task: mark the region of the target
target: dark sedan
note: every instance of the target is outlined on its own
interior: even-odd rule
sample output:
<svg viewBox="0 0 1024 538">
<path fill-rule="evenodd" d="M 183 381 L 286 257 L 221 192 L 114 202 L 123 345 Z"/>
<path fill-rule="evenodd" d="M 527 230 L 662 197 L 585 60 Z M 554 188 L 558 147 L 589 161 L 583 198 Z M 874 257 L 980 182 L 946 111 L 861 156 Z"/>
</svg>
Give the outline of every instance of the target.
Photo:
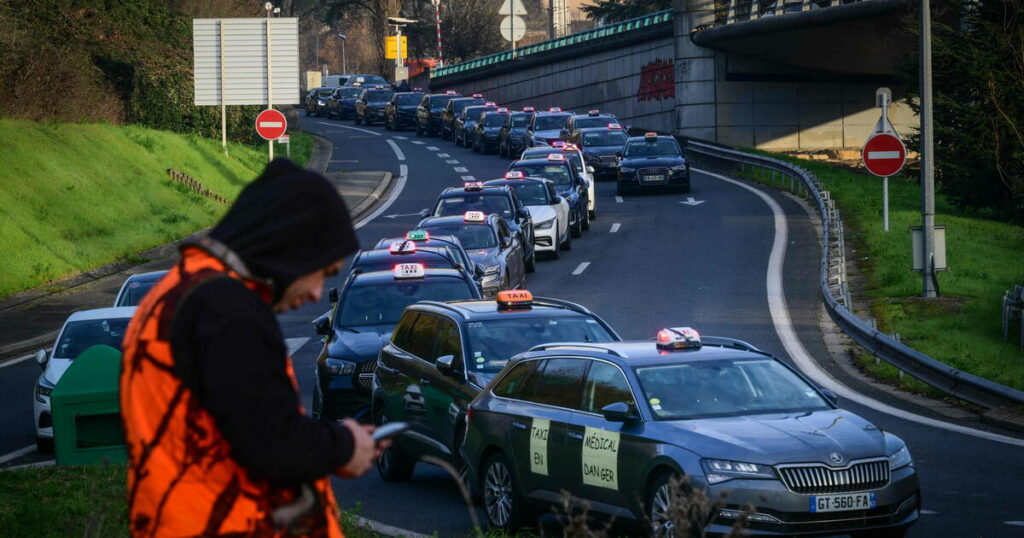
<svg viewBox="0 0 1024 538">
<path fill-rule="evenodd" d="M 677 141 L 672 136 L 660 136 L 655 133 L 647 133 L 642 137 L 629 138 L 621 153 L 621 158 L 618 162 L 617 193 L 621 195 L 643 190 L 669 190 L 686 193 L 690 191 L 690 181 L 689 166 Z"/>
<path fill-rule="evenodd" d="M 356 125 L 371 125 L 375 122 L 379 121 L 384 122 L 384 110 L 394 93 L 390 88 L 377 87 L 365 89 L 360 95 L 355 104 L 356 111 L 355 120 Z"/>
<path fill-rule="evenodd" d="M 385 109 L 385 115 L 384 124 L 386 130 L 400 131 L 415 124 L 417 107 L 423 98 L 423 92 L 400 92 L 394 94 Z"/>
</svg>

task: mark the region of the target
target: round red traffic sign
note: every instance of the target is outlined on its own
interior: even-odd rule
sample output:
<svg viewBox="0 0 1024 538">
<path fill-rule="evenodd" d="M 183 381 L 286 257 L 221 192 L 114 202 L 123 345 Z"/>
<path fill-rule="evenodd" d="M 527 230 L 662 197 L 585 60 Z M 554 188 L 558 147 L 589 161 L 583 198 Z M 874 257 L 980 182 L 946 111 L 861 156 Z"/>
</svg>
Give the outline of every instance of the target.
<svg viewBox="0 0 1024 538">
<path fill-rule="evenodd" d="M 862 151 L 862 159 L 868 171 L 877 176 L 887 177 L 895 174 L 901 170 L 905 163 L 906 157 L 906 149 L 901 140 L 893 134 L 883 133 L 874 135 L 867 140 Z"/>
<path fill-rule="evenodd" d="M 275 140 L 285 133 L 287 129 L 287 121 L 283 113 L 277 110 L 272 109 L 268 109 L 261 112 L 257 117 L 255 124 L 257 133 L 263 138 L 267 140 Z"/>
</svg>

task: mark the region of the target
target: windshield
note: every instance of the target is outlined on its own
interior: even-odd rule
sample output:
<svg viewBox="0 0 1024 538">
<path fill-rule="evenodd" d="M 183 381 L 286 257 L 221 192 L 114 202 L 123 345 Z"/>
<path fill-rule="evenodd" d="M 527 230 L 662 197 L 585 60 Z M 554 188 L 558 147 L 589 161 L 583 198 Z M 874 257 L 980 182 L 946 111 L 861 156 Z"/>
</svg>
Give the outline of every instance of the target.
<svg viewBox="0 0 1024 538">
<path fill-rule="evenodd" d="M 626 143 L 627 139 L 626 135 L 621 131 L 598 131 L 585 133 L 583 136 L 583 147 L 604 146 L 622 146 Z"/>
<path fill-rule="evenodd" d="M 543 317 L 524 316 L 512 319 L 472 322 L 468 323 L 468 351 L 471 358 L 470 370 L 482 373 L 494 373 L 500 370 L 512 356 L 523 352 L 536 345 L 553 342 L 610 342 L 615 339 L 597 320 L 587 317 Z"/>
<path fill-rule="evenodd" d="M 547 189 L 544 184 L 533 181 L 524 181 L 513 184 L 512 187 L 516 192 L 524 206 L 529 206 L 550 205 Z"/>
<path fill-rule="evenodd" d="M 783 365 L 772 359 L 754 359 L 750 360 L 732 360 L 698 361 L 662 366 L 638 368 L 636 372 L 654 416 L 660 420 L 678 420 L 720 416 L 811 411 L 830 409 L 829 405 L 814 389 Z"/>
<path fill-rule="evenodd" d="M 136 306 L 140 303 L 142 299 L 153 287 L 160 279 L 140 279 L 128 283 L 115 306 L 119 307 L 130 306 Z"/>
<path fill-rule="evenodd" d="M 342 99 L 351 98 L 358 98 L 362 90 L 359 88 L 344 88 L 340 90 L 340 96 Z"/>
<path fill-rule="evenodd" d="M 430 98 L 430 108 L 441 108 L 445 106 L 449 100 L 453 99 L 453 96 L 444 95 L 440 96 L 434 96 Z"/>
<path fill-rule="evenodd" d="M 483 125 L 486 127 L 499 127 L 503 125 L 505 121 L 505 114 L 491 113 L 485 117 Z"/>
<path fill-rule="evenodd" d="M 450 216 L 463 215 L 469 211 L 481 211 L 487 214 L 495 213 L 507 219 L 512 219 L 512 213 L 510 201 L 506 193 L 502 192 L 486 195 L 479 193 L 468 193 L 464 195 L 447 197 L 440 199 L 433 216 Z"/>
<path fill-rule="evenodd" d="M 610 123 L 614 123 L 617 121 L 613 118 L 603 117 L 588 117 L 584 118 L 577 118 L 574 122 L 574 129 L 579 129 L 595 127 L 605 127 Z"/>
<path fill-rule="evenodd" d="M 481 115 L 485 110 L 484 108 L 471 108 L 466 111 L 466 119 L 470 121 L 474 121 L 478 120 Z"/>
<path fill-rule="evenodd" d="M 332 95 L 334 90 L 332 89 L 322 89 L 317 91 L 317 94 L 320 99 L 324 99 L 328 98 Z"/>
<path fill-rule="evenodd" d="M 434 268 L 449 269 L 454 268 L 453 262 L 448 257 L 437 252 L 423 250 L 419 250 L 416 254 L 408 255 L 393 255 L 389 252 L 383 255 L 375 255 L 363 256 L 358 264 L 353 267 L 363 272 L 380 271 L 391 271 L 399 263 L 420 263 L 426 268 Z"/>
<path fill-rule="evenodd" d="M 456 101 L 453 105 L 453 113 L 458 114 L 465 108 L 469 106 L 482 105 L 485 101 L 482 99 L 470 99 L 468 100 L 464 100 Z"/>
<path fill-rule="evenodd" d="M 520 128 L 528 126 L 530 118 L 529 114 L 520 114 L 511 116 L 511 123 L 510 127 L 515 128 Z"/>
<path fill-rule="evenodd" d="M 668 156 L 679 156 L 681 153 L 678 145 L 674 140 L 668 139 L 657 139 L 654 142 L 640 141 L 629 142 L 625 148 L 624 157 L 645 157 Z"/>
<path fill-rule="evenodd" d="M 489 225 L 476 224 L 464 224 L 459 224 L 426 226 L 422 226 L 423 229 L 428 229 L 433 235 L 453 235 L 458 238 L 464 249 L 468 250 L 481 249 L 489 249 L 497 246 L 497 238 L 493 230 Z"/>
<path fill-rule="evenodd" d="M 114 318 L 71 322 L 66 325 L 62 333 L 53 353 L 53 358 L 74 359 L 89 347 L 96 345 L 106 345 L 121 351 L 121 343 L 130 318 Z"/>
<path fill-rule="evenodd" d="M 361 75 L 356 78 L 356 82 L 365 85 L 388 85 L 388 83 L 383 77 L 376 75 Z"/>
<path fill-rule="evenodd" d="M 368 91 L 365 100 L 368 102 L 376 102 L 389 101 L 394 92 L 387 90 L 380 90 L 376 91 Z"/>
<path fill-rule="evenodd" d="M 559 130 L 565 127 L 569 116 L 543 116 L 541 117 L 537 117 L 534 124 L 534 131 Z"/>
<path fill-rule="evenodd" d="M 373 325 L 396 325 L 403 310 L 408 305 L 424 300 L 447 301 L 469 299 L 473 298 L 469 285 L 463 281 L 450 278 L 437 278 L 422 280 L 397 280 L 389 282 L 377 282 L 370 284 L 360 284 L 358 280 L 347 290 L 340 306 L 336 326 L 355 327 Z"/>
<path fill-rule="evenodd" d="M 422 99 L 422 95 L 413 93 L 411 94 L 399 94 L 396 99 L 399 106 L 403 106 L 418 105 Z"/>
<path fill-rule="evenodd" d="M 510 170 L 522 171 L 526 177 L 537 177 L 551 180 L 557 187 L 569 187 L 573 183 L 567 166 L 558 164 L 534 164 L 532 165 L 521 165 L 513 166 Z"/>
</svg>

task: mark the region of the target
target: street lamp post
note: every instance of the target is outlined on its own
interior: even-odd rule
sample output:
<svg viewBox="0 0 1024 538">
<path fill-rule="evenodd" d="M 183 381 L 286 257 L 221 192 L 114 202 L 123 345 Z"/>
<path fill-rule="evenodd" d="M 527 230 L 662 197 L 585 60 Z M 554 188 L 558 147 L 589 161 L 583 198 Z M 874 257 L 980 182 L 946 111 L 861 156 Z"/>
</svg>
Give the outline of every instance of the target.
<svg viewBox="0 0 1024 538">
<path fill-rule="evenodd" d="M 922 296 L 926 298 L 935 298 L 937 294 L 934 278 L 935 231 L 934 214 L 934 179 L 932 78 L 930 0 L 921 0 L 920 5 L 920 120 L 920 138 L 921 166 L 920 171 L 922 227 L 922 260 L 923 289 Z"/>
<path fill-rule="evenodd" d="M 343 33 L 338 33 L 337 35 L 342 41 L 343 65 L 342 73 L 348 74 L 347 66 L 346 51 L 346 42 L 347 36 Z"/>
</svg>

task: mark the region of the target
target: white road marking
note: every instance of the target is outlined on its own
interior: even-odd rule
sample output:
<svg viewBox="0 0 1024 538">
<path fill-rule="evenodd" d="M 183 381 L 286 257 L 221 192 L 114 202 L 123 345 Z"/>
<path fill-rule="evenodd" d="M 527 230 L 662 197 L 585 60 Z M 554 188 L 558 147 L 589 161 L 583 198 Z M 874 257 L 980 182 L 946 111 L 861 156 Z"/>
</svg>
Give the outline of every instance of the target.
<svg viewBox="0 0 1024 538">
<path fill-rule="evenodd" d="M 425 149 L 429 151 L 439 151 L 440 149 L 439 147 L 433 146 L 427 146 Z"/>
<path fill-rule="evenodd" d="M 56 461 L 52 459 L 48 460 L 30 463 L 22 465 L 8 467 L 3 470 L 14 470 L 28 468 L 33 468 L 51 466 L 55 465 Z"/>
<path fill-rule="evenodd" d="M 13 451 L 6 454 L 0 456 L 0 464 L 10 461 L 30 453 L 36 450 L 36 445 L 33 444 Z"/>
<path fill-rule="evenodd" d="M 623 203 L 623 199 L 622 196 L 615 196 L 615 199 L 616 203 Z"/>
<path fill-rule="evenodd" d="M 287 350 L 287 354 L 290 355 L 294 354 L 296 352 L 307 343 L 311 339 L 308 337 L 296 337 L 294 338 L 289 338 L 285 339 Z"/>
<path fill-rule="evenodd" d="M 583 273 L 588 267 L 590 264 L 590 262 L 581 262 L 577 267 L 571 274 L 574 275 L 579 275 Z"/>
<path fill-rule="evenodd" d="M 395 136 L 392 138 L 399 140 L 408 140 L 408 138 L 404 136 Z"/>
<path fill-rule="evenodd" d="M 29 354 L 23 356 L 0 363 L 0 368 L 9 366 L 23 362 L 30 359 L 34 358 L 35 354 Z"/>
<path fill-rule="evenodd" d="M 678 203 L 688 205 L 692 207 L 702 204 L 706 201 L 702 200 L 696 200 L 692 197 L 688 197 L 686 201 L 681 201 Z"/>
<path fill-rule="evenodd" d="M 425 144 L 424 143 L 424 142 L 416 140 L 411 141 L 412 144 L 421 145 Z"/>
<path fill-rule="evenodd" d="M 360 161 L 356 160 L 330 160 L 329 162 L 333 164 L 340 163 L 357 163 Z"/>
<path fill-rule="evenodd" d="M 387 142 L 392 148 L 395 153 L 398 160 L 403 162 L 405 159 L 404 153 L 401 150 L 395 141 L 388 139 Z"/>
<path fill-rule="evenodd" d="M 461 176 L 462 181 L 465 182 L 471 182 L 476 180 L 475 176 L 469 175 L 463 175 L 465 176 Z"/>
<path fill-rule="evenodd" d="M 333 127 L 353 130 L 358 131 L 376 136 L 381 136 L 381 133 L 364 129 L 333 123 L 322 122 L 318 122 L 319 124 L 328 126 Z"/>
<path fill-rule="evenodd" d="M 784 292 L 782 271 L 788 242 L 788 222 L 780 205 L 764 191 L 737 180 L 707 171 L 694 169 L 698 172 L 736 185 L 757 195 L 768 205 L 774 215 L 775 235 L 770 255 L 766 278 L 769 307 L 775 329 L 785 349 L 799 369 L 821 387 L 830 389 L 838 395 L 871 409 L 908 421 L 987 440 L 1024 447 L 1024 440 L 941 421 L 902 410 L 859 393 L 836 380 L 817 364 L 798 337 L 790 315 Z"/>
<path fill-rule="evenodd" d="M 611 226 L 609 233 L 617 233 L 622 225 L 619 223 L 613 223 Z"/>
<path fill-rule="evenodd" d="M 460 164 L 460 161 L 456 159 L 448 159 L 450 160 L 446 160 L 446 164 L 453 165 Z"/>
<path fill-rule="evenodd" d="M 362 219 L 354 225 L 354 228 L 359 229 L 372 221 L 387 210 L 398 198 L 401 194 L 406 184 L 408 175 L 408 166 L 401 163 L 398 181 L 392 192 L 391 197 L 369 215 Z"/>
<path fill-rule="evenodd" d="M 413 531 L 400 528 L 364 518 L 356 515 L 355 519 L 358 524 L 370 528 L 374 533 L 386 536 L 391 536 L 409 538 L 429 538 L 429 535 L 417 533 Z"/>
<path fill-rule="evenodd" d="M 450 156 L 450 154 L 446 153 L 439 153 L 438 152 L 437 157 L 442 158 L 449 158 Z"/>
<path fill-rule="evenodd" d="M 1013 526 L 1024 527 L 1024 521 L 1006 521 L 1005 524 Z"/>
<path fill-rule="evenodd" d="M 896 159 L 900 158 L 900 151 L 869 151 L 868 154 L 868 160 L 881 159 Z"/>
<path fill-rule="evenodd" d="M 460 173 L 464 173 L 468 172 L 468 168 L 464 167 L 455 167 L 452 169 L 456 172 Z"/>
</svg>

